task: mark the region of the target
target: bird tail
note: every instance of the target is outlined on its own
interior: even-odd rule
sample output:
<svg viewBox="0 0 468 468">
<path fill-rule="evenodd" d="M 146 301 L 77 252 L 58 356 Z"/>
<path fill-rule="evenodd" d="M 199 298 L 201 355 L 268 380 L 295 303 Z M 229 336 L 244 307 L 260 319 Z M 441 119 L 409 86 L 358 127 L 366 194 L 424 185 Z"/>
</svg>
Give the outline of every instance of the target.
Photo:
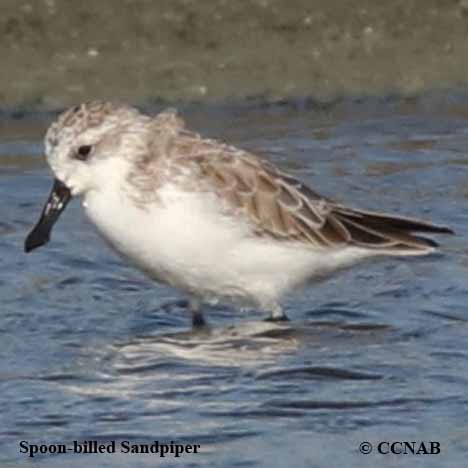
<svg viewBox="0 0 468 468">
<path fill-rule="evenodd" d="M 350 236 L 351 244 L 377 250 L 383 255 L 423 255 L 434 251 L 439 244 L 432 239 L 418 234 L 455 234 L 450 228 L 415 219 L 384 214 L 368 211 L 349 209 L 345 207 L 337 206 L 333 210 L 333 214 L 347 230 Z"/>
</svg>

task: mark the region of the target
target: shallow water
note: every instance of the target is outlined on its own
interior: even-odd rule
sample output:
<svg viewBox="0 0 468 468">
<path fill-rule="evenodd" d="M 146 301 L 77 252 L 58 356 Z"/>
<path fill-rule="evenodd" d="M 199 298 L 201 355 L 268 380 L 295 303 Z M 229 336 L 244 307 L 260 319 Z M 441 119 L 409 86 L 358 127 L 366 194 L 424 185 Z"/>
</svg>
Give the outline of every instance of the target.
<svg viewBox="0 0 468 468">
<path fill-rule="evenodd" d="M 399 466 L 418 467 L 465 466 L 468 449 L 468 317 L 467 180 L 468 114 L 456 99 L 443 101 L 427 99 L 414 105 L 397 101 L 349 102 L 323 108 L 309 103 L 279 106 L 187 108 L 184 112 L 194 128 L 264 154 L 310 184 L 323 194 L 359 206 L 428 218 L 456 229 L 458 236 L 440 238 L 443 253 L 416 260 L 393 260 L 359 267 L 287 299 L 285 306 L 292 322 L 279 325 L 263 322 L 261 312 L 234 311 L 221 305 L 209 309 L 210 331 L 190 331 L 190 319 L 176 291 L 151 283 L 108 250 L 84 217 L 77 202 L 71 204 L 55 228 L 52 243 L 28 256 L 21 251 L 25 235 L 38 217 L 52 180 L 41 156 L 41 136 L 52 115 L 3 117 L 0 127 L 0 255 L 3 263 L 0 272 L 0 460 L 3 466 L 30 466 L 30 459 L 19 451 L 19 442 L 71 444 L 75 440 L 191 443 L 201 444 L 201 453 L 174 459 L 145 454 L 44 455 L 34 458 L 37 467 L 81 466 L 86 462 L 102 466 L 286 466 Z M 439 441 L 442 449 L 440 455 L 361 455 L 357 447 L 363 441 Z"/>
</svg>

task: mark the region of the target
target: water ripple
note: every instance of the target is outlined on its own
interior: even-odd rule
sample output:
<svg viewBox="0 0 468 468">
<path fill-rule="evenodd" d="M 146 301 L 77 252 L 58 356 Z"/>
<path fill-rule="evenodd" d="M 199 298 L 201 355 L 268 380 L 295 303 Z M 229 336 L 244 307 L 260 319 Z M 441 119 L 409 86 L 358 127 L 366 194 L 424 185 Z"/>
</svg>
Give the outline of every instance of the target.
<svg viewBox="0 0 468 468">
<path fill-rule="evenodd" d="M 444 253 L 421 259 L 368 263 L 288 298 L 285 309 L 292 322 L 277 324 L 262 321 L 262 311 L 241 311 L 221 306 L 205 308 L 209 326 L 203 330 L 191 330 L 187 302 L 173 290 L 150 282 L 107 250 L 85 219 L 77 203 L 71 205 L 54 230 L 52 242 L 28 257 L 22 252 L 24 237 L 36 219 L 50 187 L 50 176 L 39 153 L 41 143 L 13 138 L 0 143 L 1 258 L 0 281 L 0 374 L 1 460 L 19 466 L 27 461 L 18 452 L 18 440 L 53 442 L 129 440 L 137 444 L 171 440 L 201 444 L 206 458 L 184 458 L 183 466 L 329 466 L 332 459 L 337 466 L 361 466 L 365 459 L 352 457 L 360 440 L 375 440 L 377 434 L 384 440 L 443 440 L 445 457 L 464 457 L 468 415 L 466 392 L 468 380 L 467 337 L 468 217 L 465 211 L 468 183 L 466 114 L 443 112 L 436 105 L 416 113 L 395 99 L 374 103 L 368 111 L 353 102 L 306 106 L 246 107 L 236 109 L 192 107 L 188 114 L 203 132 L 267 155 L 325 195 L 368 209 L 391 210 L 449 224 L 458 233 L 456 237 L 440 238 Z M 154 467 L 152 457 L 98 458 L 77 455 L 73 458 L 49 456 L 33 460 L 40 467 L 95 465 Z M 436 464 L 449 465 L 449 458 L 437 458 Z M 41 131 L 52 115 L 43 115 Z M 414 458 L 400 461 L 412 466 Z"/>
</svg>

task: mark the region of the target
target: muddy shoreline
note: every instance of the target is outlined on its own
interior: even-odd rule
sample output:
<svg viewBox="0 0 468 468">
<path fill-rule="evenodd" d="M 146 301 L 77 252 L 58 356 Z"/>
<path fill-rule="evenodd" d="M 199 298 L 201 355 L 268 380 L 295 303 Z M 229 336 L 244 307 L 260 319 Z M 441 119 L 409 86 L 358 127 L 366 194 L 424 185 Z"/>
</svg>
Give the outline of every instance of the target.
<svg viewBox="0 0 468 468">
<path fill-rule="evenodd" d="M 341 97 L 394 95 L 415 96 L 435 90 L 466 89 L 468 82 L 468 1 L 416 0 L 395 0 L 391 2 L 322 0 L 250 0 L 243 2 L 216 0 L 201 2 L 189 0 L 75 2 L 60 0 L 3 0 L 0 9 L 0 54 L 3 62 L 0 77 L 0 106 L 4 109 L 56 109 L 87 99 L 115 99 L 140 104 L 163 102 L 214 102 L 237 101 L 252 98 L 269 102 L 304 97 L 327 103 Z"/>
</svg>

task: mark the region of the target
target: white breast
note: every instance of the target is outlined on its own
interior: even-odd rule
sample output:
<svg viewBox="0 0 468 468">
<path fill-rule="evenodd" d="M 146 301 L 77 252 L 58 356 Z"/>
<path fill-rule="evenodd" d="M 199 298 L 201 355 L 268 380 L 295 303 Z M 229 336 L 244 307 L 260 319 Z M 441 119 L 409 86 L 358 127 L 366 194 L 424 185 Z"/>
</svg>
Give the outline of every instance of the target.
<svg viewBox="0 0 468 468">
<path fill-rule="evenodd" d="M 328 274 L 339 268 L 350 265 L 364 256 L 361 249 L 350 248 L 333 251 L 315 250 L 310 247 L 258 238 L 253 235 L 249 226 L 243 221 L 223 214 L 219 202 L 212 193 L 189 193 L 178 190 L 175 186 L 168 185 L 159 191 L 159 201 L 140 208 L 123 193 L 115 191 L 97 192 L 86 197 L 84 204 L 88 215 L 105 239 L 120 253 L 154 279 L 165 282 L 208 300 L 217 298 L 264 307 L 272 307 L 286 291 L 310 279 Z"/>
</svg>

